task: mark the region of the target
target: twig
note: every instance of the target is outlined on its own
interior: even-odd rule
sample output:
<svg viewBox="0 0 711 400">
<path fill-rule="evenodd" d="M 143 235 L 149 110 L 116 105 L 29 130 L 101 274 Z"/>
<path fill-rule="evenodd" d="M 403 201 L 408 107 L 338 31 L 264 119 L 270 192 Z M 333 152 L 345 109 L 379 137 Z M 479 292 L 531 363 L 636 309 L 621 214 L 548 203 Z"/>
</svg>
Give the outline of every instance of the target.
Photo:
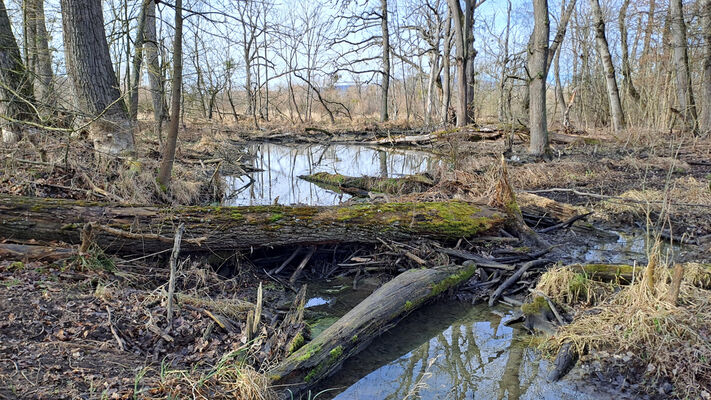
<svg viewBox="0 0 711 400">
<path fill-rule="evenodd" d="M 294 251 L 279 267 L 272 271 L 270 273 L 275 275 L 280 273 L 296 256 L 300 251 L 302 246 L 298 246 Z"/>
<path fill-rule="evenodd" d="M 572 226 L 572 224 L 579 220 L 583 219 L 594 213 L 589 211 L 589 213 L 583 214 L 578 215 L 571 218 L 566 221 L 560 223 L 543 229 L 538 231 L 538 233 L 548 233 L 556 230 L 562 228 L 566 228 Z"/>
<path fill-rule="evenodd" d="M 292 275 L 289 280 L 290 284 L 294 284 L 298 278 L 304 268 L 307 264 L 311 257 L 312 257 L 316 250 L 316 246 L 311 246 L 309 251 Z"/>
<path fill-rule="evenodd" d="M 174 238 L 174 244 L 170 259 L 170 273 L 168 293 L 167 304 L 167 315 L 168 331 L 172 330 L 173 320 L 173 300 L 175 288 L 175 282 L 177 265 L 177 261 L 180 249 L 180 244 L 185 229 L 184 223 L 180 223 L 176 231 Z"/>
<path fill-rule="evenodd" d="M 117 331 L 112 322 L 111 314 L 111 310 L 107 305 L 106 308 L 108 315 L 108 322 L 110 329 L 110 330 L 116 341 L 118 345 L 119 350 L 121 351 L 125 351 L 125 348 L 123 340 L 119 336 Z"/>
<path fill-rule="evenodd" d="M 174 239 L 169 237 L 163 236 L 156 234 L 141 234 L 125 231 L 120 229 L 114 228 L 104 225 L 95 225 L 94 227 L 110 234 L 127 238 L 132 239 L 144 240 L 146 239 L 153 240 L 157 240 L 163 242 L 169 243 L 174 241 Z M 184 239 L 185 242 L 199 246 L 203 245 L 201 244 L 208 238 L 203 236 L 203 237 Z"/>
<path fill-rule="evenodd" d="M 550 261 L 546 259 L 536 260 L 530 261 L 524 264 L 510 277 L 501 284 L 491 296 L 488 303 L 490 307 L 494 305 L 497 299 L 502 295 L 503 291 L 516 282 L 529 268 L 549 263 Z"/>
</svg>

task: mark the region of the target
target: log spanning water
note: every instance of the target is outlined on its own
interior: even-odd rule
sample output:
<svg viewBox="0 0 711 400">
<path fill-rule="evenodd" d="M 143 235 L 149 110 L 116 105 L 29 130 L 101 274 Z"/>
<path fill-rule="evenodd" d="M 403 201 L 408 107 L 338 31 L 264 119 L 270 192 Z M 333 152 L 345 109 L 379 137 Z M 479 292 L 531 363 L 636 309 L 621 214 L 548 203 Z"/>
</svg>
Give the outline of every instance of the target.
<svg viewBox="0 0 711 400">
<path fill-rule="evenodd" d="M 79 243 L 81 230 L 86 223 L 94 223 L 93 241 L 106 250 L 125 253 L 150 253 L 171 248 L 174 229 L 181 222 L 185 223 L 186 231 L 182 246 L 185 251 L 221 251 L 300 244 L 344 243 L 378 243 L 379 239 L 406 240 L 420 237 L 444 240 L 451 240 L 478 235 L 506 223 L 506 214 L 485 206 L 458 201 L 440 202 L 363 204 L 327 207 L 301 206 L 242 206 L 238 207 L 202 206 L 184 206 L 172 207 L 128 205 L 60 199 L 25 197 L 1 195 L 0 200 L 0 238 L 20 241 L 24 240 L 57 241 Z"/>
</svg>

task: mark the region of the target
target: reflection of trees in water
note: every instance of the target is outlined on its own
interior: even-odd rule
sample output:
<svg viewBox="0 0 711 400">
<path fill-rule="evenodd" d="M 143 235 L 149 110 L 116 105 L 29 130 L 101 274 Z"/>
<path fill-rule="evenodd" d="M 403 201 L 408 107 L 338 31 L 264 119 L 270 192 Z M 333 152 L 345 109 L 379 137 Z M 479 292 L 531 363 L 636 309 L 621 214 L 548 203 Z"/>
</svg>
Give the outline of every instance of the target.
<svg viewBox="0 0 711 400">
<path fill-rule="evenodd" d="M 345 196 L 316 186 L 311 183 L 300 180 L 297 176 L 322 171 L 346 175 L 399 176 L 428 171 L 437 161 L 433 161 L 430 155 L 425 153 L 395 149 L 372 148 L 353 145 L 322 145 L 294 146 L 265 143 L 248 145 L 247 151 L 253 156 L 249 162 L 251 167 L 264 170 L 250 174 L 254 178 L 254 182 L 247 192 L 243 179 L 236 177 L 227 180 L 234 192 L 228 195 L 228 202 L 239 205 L 246 204 L 271 204 L 276 196 L 280 197 L 279 204 L 294 204 L 298 203 L 327 205 L 340 203 Z M 244 190 L 243 195 L 238 189 Z"/>
<path fill-rule="evenodd" d="M 446 396 L 437 398 L 463 399 L 487 392 L 491 396 L 500 399 L 519 399 L 530 382 L 522 387 L 519 374 L 526 348 L 519 343 L 513 343 L 513 335 L 506 333 L 507 338 L 501 339 L 499 330 L 502 326 L 499 319 L 488 322 L 471 323 L 473 322 L 456 323 L 414 350 L 406 357 L 402 357 L 393 363 L 392 367 L 398 370 L 399 375 L 392 384 L 394 391 L 387 396 L 388 400 L 403 399 L 420 382 L 427 372 L 428 360 L 438 357 L 431 371 L 433 375 L 429 384 L 431 390 L 442 395 L 440 389 L 448 389 Z M 486 346 L 490 347 L 494 343 L 494 352 L 485 357 L 482 353 Z M 533 363 L 534 373 L 530 377 L 537 376 L 537 365 Z M 502 357 L 506 357 L 505 364 Z"/>
</svg>

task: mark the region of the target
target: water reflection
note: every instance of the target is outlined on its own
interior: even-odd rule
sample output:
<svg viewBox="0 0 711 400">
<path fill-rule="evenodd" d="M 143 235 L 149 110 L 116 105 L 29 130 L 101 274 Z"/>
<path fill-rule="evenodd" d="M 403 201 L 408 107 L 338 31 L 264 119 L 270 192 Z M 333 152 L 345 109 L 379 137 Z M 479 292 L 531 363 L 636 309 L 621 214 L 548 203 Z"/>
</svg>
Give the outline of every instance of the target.
<svg viewBox="0 0 711 400">
<path fill-rule="evenodd" d="M 335 193 L 299 179 L 299 175 L 310 174 L 318 172 L 328 172 L 354 176 L 366 175 L 388 177 L 407 175 L 432 170 L 438 162 L 428 153 L 409 150 L 386 150 L 354 145 L 288 145 L 268 143 L 257 143 L 248 145 L 247 151 L 254 156 L 249 165 L 264 171 L 242 176 L 234 176 L 226 177 L 228 189 L 225 205 L 257 205 L 272 204 L 278 198 L 278 204 L 335 205 L 347 200 L 350 195 Z"/>
<path fill-rule="evenodd" d="M 614 238 L 595 240 L 586 241 L 582 246 L 573 248 L 563 260 L 572 263 L 578 262 L 595 263 L 630 264 L 634 262 L 641 263 L 647 263 L 647 252 L 648 248 L 652 243 L 648 242 L 646 233 L 643 231 L 634 231 L 630 233 L 613 231 Z M 671 245 L 667 242 L 662 242 L 662 254 L 666 256 L 670 256 L 679 252 L 681 248 L 677 243 Z"/>
<path fill-rule="evenodd" d="M 318 398 L 353 399 L 403 399 L 416 392 L 420 399 L 611 399 L 620 397 L 585 386 L 583 382 L 574 380 L 575 374 L 561 382 L 549 383 L 545 380 L 551 364 L 539 358 L 534 351 L 526 347 L 528 337 L 521 331 L 503 325 L 502 318 L 492 314 L 488 307 L 446 303 L 433 305 L 418 311 L 376 340 L 363 352 L 346 362 L 343 369 L 324 383 L 327 388 L 347 388 L 334 396 L 335 391 L 324 394 Z"/>
</svg>

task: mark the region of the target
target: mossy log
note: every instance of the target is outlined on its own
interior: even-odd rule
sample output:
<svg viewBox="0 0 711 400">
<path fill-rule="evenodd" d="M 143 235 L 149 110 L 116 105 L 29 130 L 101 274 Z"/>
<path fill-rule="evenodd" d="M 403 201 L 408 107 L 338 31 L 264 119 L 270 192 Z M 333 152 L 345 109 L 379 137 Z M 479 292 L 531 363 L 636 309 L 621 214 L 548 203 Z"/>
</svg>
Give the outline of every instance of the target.
<svg viewBox="0 0 711 400">
<path fill-rule="evenodd" d="M 635 267 L 631 265 L 619 264 L 572 264 L 565 267 L 575 272 L 584 274 L 589 279 L 597 281 L 618 283 L 623 284 L 628 284 L 632 282 L 634 274 L 638 280 L 644 271 L 644 267 Z"/>
<path fill-rule="evenodd" d="M 328 189 L 338 189 L 354 195 L 363 196 L 367 196 L 369 192 L 376 192 L 390 194 L 402 194 L 420 192 L 424 191 L 432 187 L 435 183 L 432 178 L 424 174 L 418 174 L 395 178 L 372 177 L 368 176 L 356 177 L 347 176 L 325 172 L 314 173 L 316 174 L 298 176 L 299 178 L 322 186 Z"/>
<path fill-rule="evenodd" d="M 94 223 L 93 241 L 105 250 L 135 254 L 156 252 L 171 248 L 174 229 L 181 222 L 185 223 L 186 232 L 182 245 L 183 251 L 232 251 L 242 249 L 291 245 L 309 245 L 344 242 L 355 243 L 379 243 L 378 239 L 405 240 L 422 237 L 444 240 L 475 236 L 503 224 L 506 218 L 504 214 L 485 206 L 462 202 L 433 202 L 366 204 L 329 207 L 297 206 L 246 206 L 242 207 L 196 206 L 163 207 L 155 206 L 140 206 L 58 199 L 11 196 L 2 195 L 0 199 L 0 238 L 19 240 L 61 241 L 74 244 L 80 243 L 80 233 L 84 224 Z"/>
<path fill-rule="evenodd" d="M 327 377 L 337 370 L 345 360 L 363 350 L 374 338 L 395 325 L 403 318 L 429 300 L 468 280 L 476 271 L 476 266 L 472 264 L 465 266 L 451 266 L 426 269 L 412 269 L 402 273 L 378 289 L 336 322 L 311 341 L 292 354 L 269 372 L 269 376 L 276 388 L 284 391 L 284 398 L 290 398 L 289 391 L 295 396 L 299 393 L 313 387 L 322 379 Z"/>
</svg>

